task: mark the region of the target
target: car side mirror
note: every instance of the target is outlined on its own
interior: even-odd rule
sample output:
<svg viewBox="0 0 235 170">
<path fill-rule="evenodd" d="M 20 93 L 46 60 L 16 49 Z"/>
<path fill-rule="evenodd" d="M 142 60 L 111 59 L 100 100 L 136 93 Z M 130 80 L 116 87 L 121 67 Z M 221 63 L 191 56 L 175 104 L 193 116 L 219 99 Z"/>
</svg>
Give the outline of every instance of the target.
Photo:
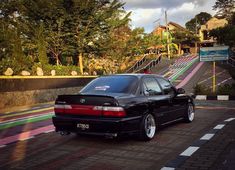
<svg viewBox="0 0 235 170">
<path fill-rule="evenodd" d="M 185 90 L 182 88 L 178 88 L 177 90 L 177 94 L 185 94 Z"/>
</svg>

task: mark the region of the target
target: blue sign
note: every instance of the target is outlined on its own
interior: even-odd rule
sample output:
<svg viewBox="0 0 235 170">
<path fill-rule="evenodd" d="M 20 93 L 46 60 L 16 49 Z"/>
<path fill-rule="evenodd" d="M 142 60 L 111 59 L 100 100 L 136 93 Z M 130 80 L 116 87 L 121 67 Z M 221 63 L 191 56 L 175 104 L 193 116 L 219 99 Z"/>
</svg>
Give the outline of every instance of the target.
<svg viewBox="0 0 235 170">
<path fill-rule="evenodd" d="M 213 61 L 228 60 L 229 56 L 229 49 L 228 51 L 229 47 L 227 46 L 219 46 L 217 47 L 206 47 L 200 48 L 200 61 Z"/>
</svg>

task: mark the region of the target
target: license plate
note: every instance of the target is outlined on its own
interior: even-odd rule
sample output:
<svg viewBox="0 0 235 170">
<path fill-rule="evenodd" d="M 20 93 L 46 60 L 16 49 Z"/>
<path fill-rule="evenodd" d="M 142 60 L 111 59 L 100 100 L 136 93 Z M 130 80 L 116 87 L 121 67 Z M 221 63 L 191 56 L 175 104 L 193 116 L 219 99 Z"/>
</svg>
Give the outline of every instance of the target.
<svg viewBox="0 0 235 170">
<path fill-rule="evenodd" d="M 77 126 L 77 128 L 84 130 L 89 129 L 90 125 L 89 127 L 89 124 L 78 123 Z"/>
</svg>

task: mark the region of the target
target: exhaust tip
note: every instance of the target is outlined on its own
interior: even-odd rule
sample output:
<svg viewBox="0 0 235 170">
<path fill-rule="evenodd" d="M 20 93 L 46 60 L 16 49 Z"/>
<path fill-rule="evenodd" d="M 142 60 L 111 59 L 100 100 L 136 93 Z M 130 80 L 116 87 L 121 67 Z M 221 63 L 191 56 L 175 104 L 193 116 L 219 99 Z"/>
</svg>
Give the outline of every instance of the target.
<svg viewBox="0 0 235 170">
<path fill-rule="evenodd" d="M 69 135 L 71 133 L 67 131 L 61 131 L 59 132 L 61 136 Z"/>
<path fill-rule="evenodd" d="M 106 133 L 105 136 L 107 138 L 112 139 L 117 137 L 119 135 L 116 133 Z"/>
</svg>

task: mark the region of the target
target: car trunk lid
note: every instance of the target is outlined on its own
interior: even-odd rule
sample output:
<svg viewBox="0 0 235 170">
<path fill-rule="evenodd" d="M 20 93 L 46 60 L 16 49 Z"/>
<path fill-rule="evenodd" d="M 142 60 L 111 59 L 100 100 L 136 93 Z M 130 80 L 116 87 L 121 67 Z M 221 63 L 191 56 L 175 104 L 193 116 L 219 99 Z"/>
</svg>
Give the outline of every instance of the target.
<svg viewBox="0 0 235 170">
<path fill-rule="evenodd" d="M 59 95 L 55 103 L 55 114 L 60 115 L 66 115 L 95 116 L 116 117 L 122 117 L 126 115 L 126 114 L 123 108 L 118 106 L 118 102 L 117 101 L 113 96 L 99 95 L 87 95 L 81 94 L 77 95 Z"/>
</svg>

